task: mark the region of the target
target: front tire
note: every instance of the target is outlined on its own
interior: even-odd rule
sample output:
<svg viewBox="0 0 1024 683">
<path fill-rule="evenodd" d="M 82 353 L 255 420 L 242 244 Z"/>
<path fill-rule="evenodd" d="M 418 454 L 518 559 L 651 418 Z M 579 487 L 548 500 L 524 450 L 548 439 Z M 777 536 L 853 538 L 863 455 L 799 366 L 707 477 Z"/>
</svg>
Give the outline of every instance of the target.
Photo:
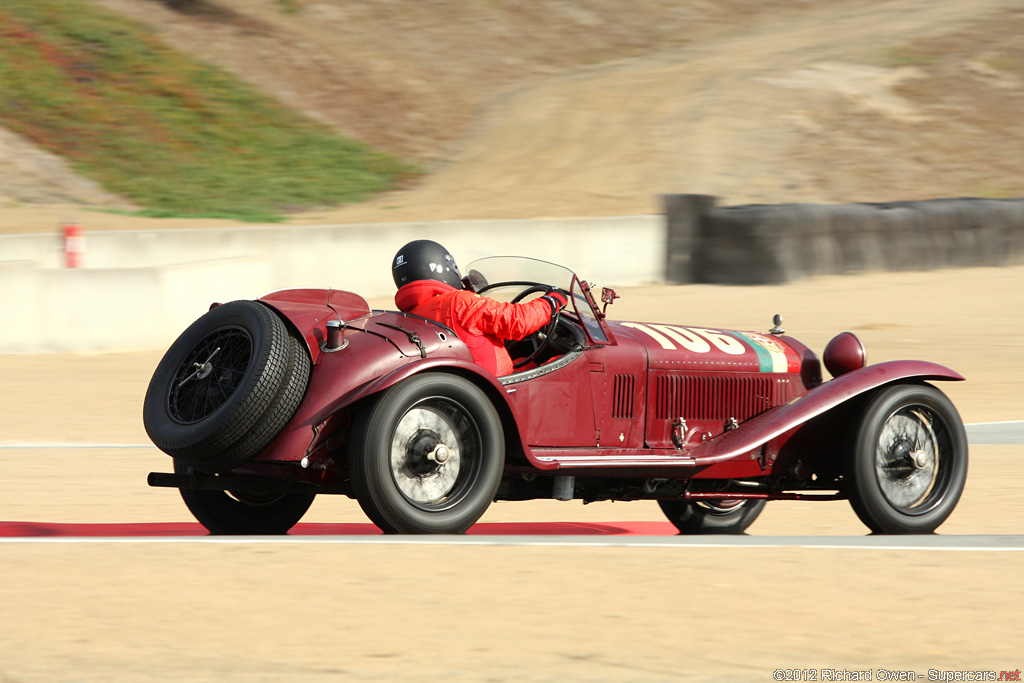
<svg viewBox="0 0 1024 683">
<path fill-rule="evenodd" d="M 349 472 L 356 498 L 367 516 L 386 533 L 421 534 L 462 534 L 481 517 L 495 497 L 504 466 L 504 438 L 499 415 L 485 394 L 470 381 L 453 375 L 426 373 L 411 378 L 391 388 L 374 404 L 366 408 L 357 418 L 350 443 Z"/>
<path fill-rule="evenodd" d="M 766 501 L 761 499 L 724 499 L 700 501 L 659 500 L 658 504 L 669 520 L 684 535 L 704 534 L 742 534 L 755 521 L 762 511 Z"/>
<path fill-rule="evenodd" d="M 227 491 L 192 489 L 180 489 L 181 495 L 187 507 L 193 515 L 212 535 L 285 535 L 302 517 L 312 504 L 316 494 L 277 494 L 261 495 Z M 194 468 L 175 459 L 174 472 L 188 475 Z"/>
<path fill-rule="evenodd" d="M 867 403 L 846 463 L 846 490 L 857 516 L 876 534 L 931 533 L 949 517 L 958 501 L 966 480 L 968 461 L 967 438 L 961 419 L 953 405 L 944 394 L 930 385 L 915 384 L 890 386 L 877 391 Z"/>
</svg>

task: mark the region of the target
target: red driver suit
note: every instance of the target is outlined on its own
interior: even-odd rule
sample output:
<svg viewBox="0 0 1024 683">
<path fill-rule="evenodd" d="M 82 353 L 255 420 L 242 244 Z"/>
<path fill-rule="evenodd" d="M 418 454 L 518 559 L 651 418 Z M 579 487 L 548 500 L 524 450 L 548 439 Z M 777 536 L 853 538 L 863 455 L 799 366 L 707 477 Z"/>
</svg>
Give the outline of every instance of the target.
<svg viewBox="0 0 1024 683">
<path fill-rule="evenodd" d="M 476 363 L 498 377 L 513 373 L 513 362 L 504 347 L 503 339 L 521 340 L 551 321 L 552 307 L 546 299 L 538 299 L 520 304 L 503 303 L 465 290 L 459 290 L 443 282 L 432 280 L 418 280 L 405 285 L 396 292 L 395 301 L 400 310 L 439 322 L 451 328 L 468 347 Z"/>
</svg>

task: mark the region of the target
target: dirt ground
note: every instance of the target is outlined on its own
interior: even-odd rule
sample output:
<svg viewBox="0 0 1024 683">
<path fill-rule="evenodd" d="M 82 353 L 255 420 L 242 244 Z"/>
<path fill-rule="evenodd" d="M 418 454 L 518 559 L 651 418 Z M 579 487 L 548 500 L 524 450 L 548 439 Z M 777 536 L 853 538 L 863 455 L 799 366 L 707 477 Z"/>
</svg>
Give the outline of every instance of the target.
<svg viewBox="0 0 1024 683">
<path fill-rule="evenodd" d="M 469 25 L 451 20 L 460 3 L 401 1 L 367 3 L 222 0 L 219 21 L 169 13 L 158 2 L 97 1 L 161 26 L 164 37 L 252 78 L 331 124 L 415 157 L 433 171 L 418 187 L 352 208 L 304 212 L 290 221 L 315 223 L 447 218 L 616 215 L 658 212 L 663 191 L 719 194 L 725 203 L 907 199 L 958 195 L 1024 196 L 1020 119 L 1024 13 L 1013 0 L 843 0 L 835 2 L 565 2 L 491 3 Z M 405 546 L 0 543 L 0 682 L 170 680 L 769 681 L 776 669 L 807 669 L 825 681 L 824 669 L 877 670 L 1016 670 L 1024 666 L 1024 554 L 1018 552 Z M 849 328 L 865 341 L 871 362 L 918 357 L 952 366 L 969 381 L 943 384 L 967 423 L 1024 419 L 1024 375 L 1019 371 L 1024 325 L 1024 267 L 829 277 L 775 287 L 657 287 L 623 290 L 611 313 L 622 318 L 762 330 L 781 312 L 788 332 L 820 351 L 834 333 Z M 22 442 L 145 444 L 140 402 L 161 352 L 73 356 L 0 356 L 0 445 Z M 167 457 L 152 449 L 2 449 L 0 453 L 0 520 L 75 523 L 192 521 L 175 492 L 145 487 L 146 472 L 168 468 Z M 62 220 L 77 217 L 89 230 L 213 225 L 213 221 L 150 221 L 85 210 L 106 203 L 46 162 L 22 162 L 20 182 L 11 182 L 0 143 L 0 233 L 52 230 Z M 940 534 L 1024 534 L 1024 446 L 975 446 L 965 495 Z M 751 535 L 859 536 L 867 532 L 846 503 L 773 503 L 750 530 Z M 495 504 L 483 521 L 614 521 L 663 519 L 655 505 L 539 502 Z M 305 521 L 365 522 L 354 501 L 319 498 Z M 345 88 L 286 89 L 282 84 L 316 81 L 328 64 Z M 667 12 L 661 33 L 621 7 Z M 461 54 L 429 49 L 449 33 Z M 375 105 L 364 111 L 345 90 L 361 92 Z M 293 57 L 281 51 L 290 42 L 309 48 Z M 304 8 L 292 15 L 275 10 L 291 3 Z M 384 30 L 399 25 L 403 41 Z"/>
</svg>

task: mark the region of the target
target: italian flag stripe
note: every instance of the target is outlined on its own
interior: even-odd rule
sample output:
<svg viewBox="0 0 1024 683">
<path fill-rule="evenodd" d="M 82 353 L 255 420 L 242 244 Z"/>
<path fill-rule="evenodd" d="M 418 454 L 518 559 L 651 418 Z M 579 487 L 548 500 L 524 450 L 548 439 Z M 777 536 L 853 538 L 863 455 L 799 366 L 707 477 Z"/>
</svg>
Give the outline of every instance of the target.
<svg viewBox="0 0 1024 683">
<path fill-rule="evenodd" d="M 759 371 L 763 372 L 784 373 L 790 371 L 790 363 L 784 350 L 773 350 L 760 343 L 750 336 L 739 332 L 728 332 L 742 341 L 756 352 L 759 362 Z M 777 344 L 781 345 L 781 341 Z"/>
</svg>

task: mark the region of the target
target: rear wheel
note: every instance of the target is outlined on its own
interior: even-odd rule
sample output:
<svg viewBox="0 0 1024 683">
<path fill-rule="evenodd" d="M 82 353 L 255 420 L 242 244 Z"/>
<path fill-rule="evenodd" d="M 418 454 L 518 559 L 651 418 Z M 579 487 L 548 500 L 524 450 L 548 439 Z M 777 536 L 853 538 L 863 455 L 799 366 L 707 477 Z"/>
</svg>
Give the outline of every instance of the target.
<svg viewBox="0 0 1024 683">
<path fill-rule="evenodd" d="M 955 408 L 946 396 L 932 385 L 892 385 L 877 391 L 867 403 L 846 463 L 846 491 L 859 518 L 875 533 L 931 533 L 949 517 L 958 501 L 966 480 L 968 460 L 967 440 L 962 422 Z"/>
<path fill-rule="evenodd" d="M 367 516 L 386 533 L 424 534 L 431 533 L 462 534 L 481 517 L 493 499 L 499 485 L 504 463 L 504 440 L 500 419 L 494 407 L 483 392 L 470 381 L 456 376 L 428 373 L 413 377 L 391 388 L 373 405 L 366 408 L 356 420 L 350 445 L 349 470 L 356 498 Z"/>
<path fill-rule="evenodd" d="M 275 535 L 286 534 L 303 516 L 315 498 L 315 494 L 256 494 L 226 491 L 191 489 L 180 489 L 181 496 L 189 510 L 200 523 L 214 535 Z M 193 468 L 175 459 L 174 472 L 187 475 Z"/>
<path fill-rule="evenodd" d="M 658 500 L 659 505 L 669 520 L 683 534 L 741 534 L 753 523 L 763 510 L 766 501 L 761 499 L 711 499 L 698 501 Z"/>
</svg>

